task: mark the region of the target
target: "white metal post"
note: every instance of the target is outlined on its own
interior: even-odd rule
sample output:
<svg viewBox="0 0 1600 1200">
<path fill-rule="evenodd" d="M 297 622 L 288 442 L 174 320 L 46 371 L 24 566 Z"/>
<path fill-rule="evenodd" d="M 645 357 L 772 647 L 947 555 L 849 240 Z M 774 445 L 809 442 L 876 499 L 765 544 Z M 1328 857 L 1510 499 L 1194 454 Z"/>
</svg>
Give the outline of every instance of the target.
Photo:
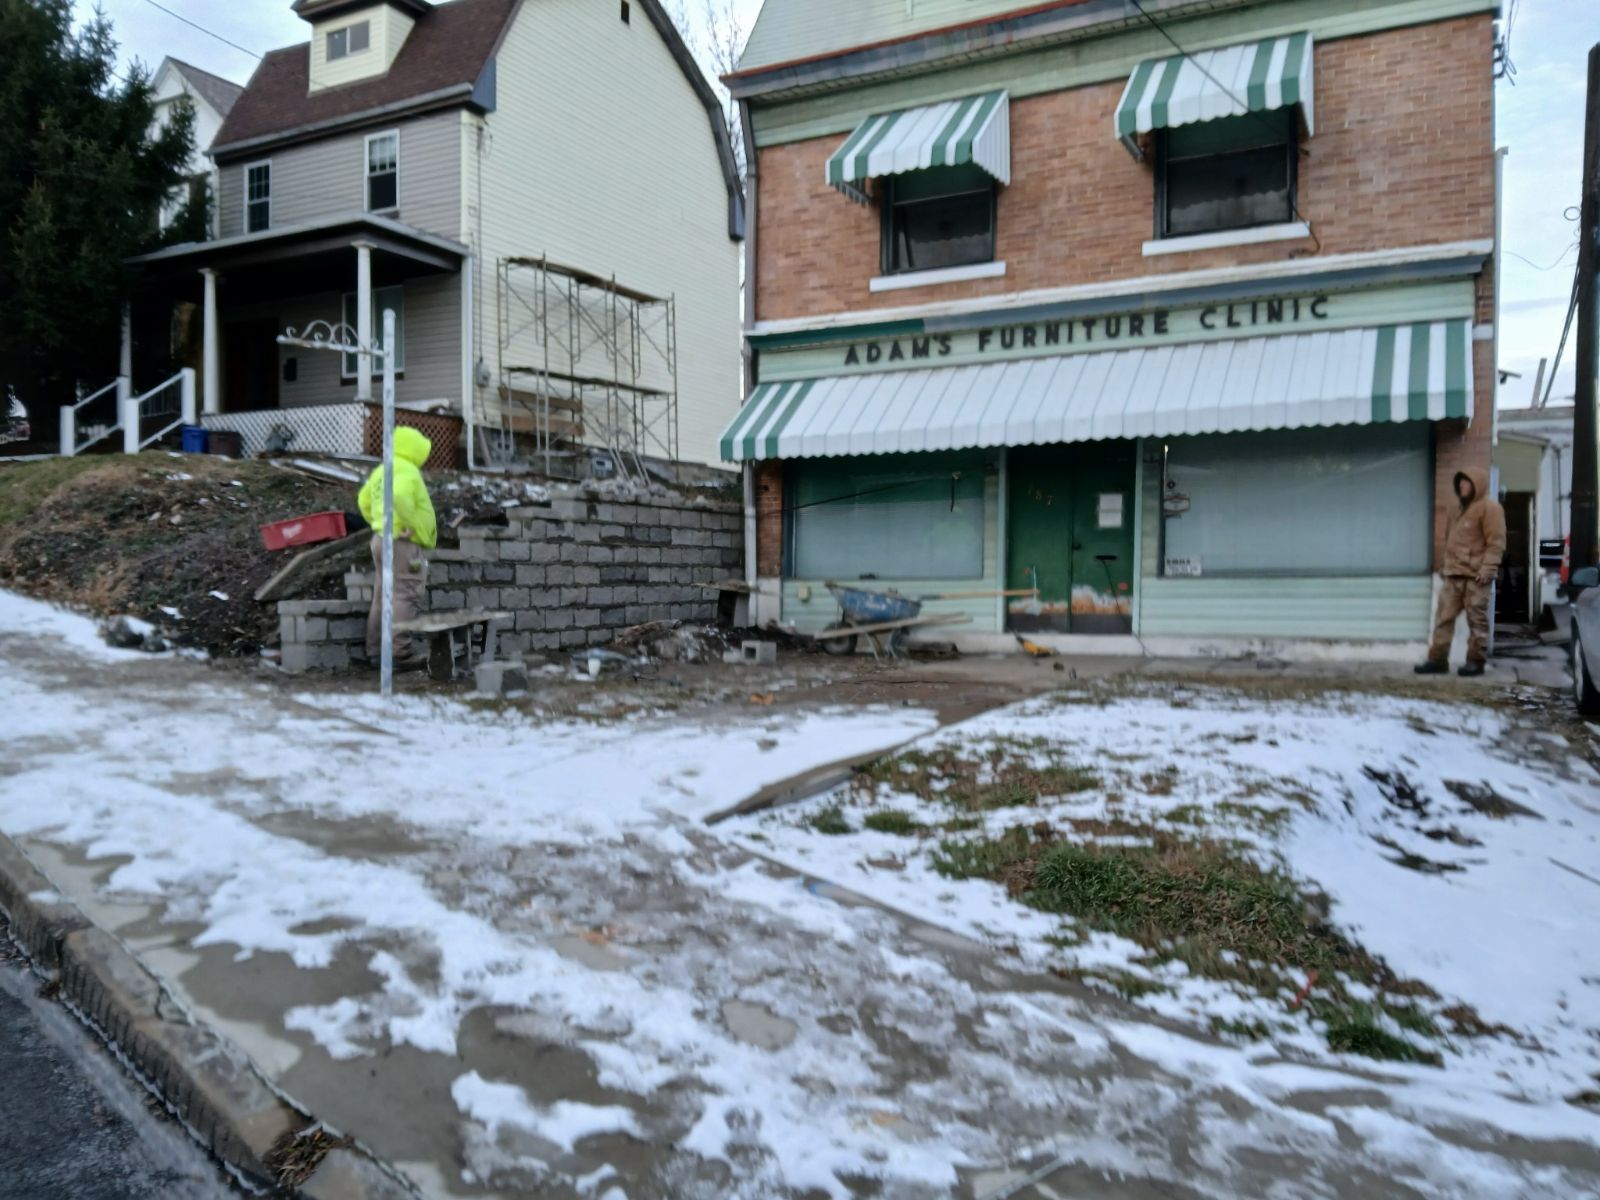
<svg viewBox="0 0 1600 1200">
<path fill-rule="evenodd" d="M 208 415 L 220 414 L 220 335 L 217 273 L 211 269 L 202 269 L 204 288 L 202 383 L 204 412 Z"/>
<path fill-rule="evenodd" d="M 463 262 L 461 274 L 462 310 L 461 346 L 462 368 L 462 400 L 469 472 L 477 469 L 474 440 L 476 371 L 474 355 L 474 309 L 475 299 L 473 279 L 476 257 L 470 253 Z"/>
<path fill-rule="evenodd" d="M 394 356 L 395 312 L 386 309 L 383 315 L 383 334 L 382 459 L 383 477 L 381 646 L 380 651 L 380 691 L 386 698 L 393 693 L 393 594 L 395 573 L 394 554 L 394 423 L 395 379 Z M 364 336 L 357 344 L 370 352 L 370 340 Z M 369 373 L 364 369 L 363 378 Z"/>
<path fill-rule="evenodd" d="M 371 388 L 373 329 L 371 259 L 372 246 L 368 243 L 355 243 L 358 255 L 357 290 L 357 327 L 356 332 L 357 362 L 356 397 L 358 402 L 371 400 Z M 384 344 L 385 351 L 389 344 L 386 340 Z"/>
<path fill-rule="evenodd" d="M 59 435 L 60 443 L 59 452 L 61 456 L 68 457 L 75 455 L 76 436 L 75 407 L 70 405 L 61 405 L 59 411 Z"/>
<path fill-rule="evenodd" d="M 181 418 L 183 425 L 194 426 L 197 422 L 196 399 L 196 374 L 193 368 L 185 367 L 180 370 Z"/>
<path fill-rule="evenodd" d="M 119 395 L 119 411 L 123 436 L 123 450 L 125 454 L 135 455 L 139 452 L 141 437 L 140 404 L 137 399 L 130 397 L 124 398 Z"/>
</svg>

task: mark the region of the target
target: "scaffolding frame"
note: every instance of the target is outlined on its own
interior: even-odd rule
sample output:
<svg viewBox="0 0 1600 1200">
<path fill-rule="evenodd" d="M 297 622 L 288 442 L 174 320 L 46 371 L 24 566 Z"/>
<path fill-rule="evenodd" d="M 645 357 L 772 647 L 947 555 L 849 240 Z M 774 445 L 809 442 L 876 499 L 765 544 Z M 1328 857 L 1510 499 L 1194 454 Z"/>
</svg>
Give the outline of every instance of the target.
<svg viewBox="0 0 1600 1200">
<path fill-rule="evenodd" d="M 535 456 L 543 456 L 547 475 L 559 441 L 609 449 L 620 471 L 646 479 L 644 460 L 653 456 L 676 462 L 680 449 L 676 296 L 658 297 L 626 286 L 611 278 L 541 258 L 503 257 L 497 263 L 498 376 L 501 387 L 499 451 L 507 460 L 512 456 L 520 409 L 523 431 L 532 434 Z"/>
</svg>

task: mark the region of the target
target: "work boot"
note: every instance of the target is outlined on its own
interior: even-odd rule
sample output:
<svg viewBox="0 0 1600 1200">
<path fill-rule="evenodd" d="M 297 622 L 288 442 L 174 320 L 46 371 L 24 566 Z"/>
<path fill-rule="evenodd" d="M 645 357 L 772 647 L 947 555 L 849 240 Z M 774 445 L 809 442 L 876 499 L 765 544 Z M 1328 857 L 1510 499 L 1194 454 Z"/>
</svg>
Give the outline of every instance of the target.
<svg viewBox="0 0 1600 1200">
<path fill-rule="evenodd" d="M 1443 674 L 1448 673 L 1448 663 L 1444 660 L 1430 659 L 1414 667 L 1414 673 L 1420 675 Z"/>
<path fill-rule="evenodd" d="M 1486 669 L 1484 662 L 1468 662 L 1458 669 L 1458 675 L 1462 677 L 1475 677 L 1483 675 Z"/>
</svg>

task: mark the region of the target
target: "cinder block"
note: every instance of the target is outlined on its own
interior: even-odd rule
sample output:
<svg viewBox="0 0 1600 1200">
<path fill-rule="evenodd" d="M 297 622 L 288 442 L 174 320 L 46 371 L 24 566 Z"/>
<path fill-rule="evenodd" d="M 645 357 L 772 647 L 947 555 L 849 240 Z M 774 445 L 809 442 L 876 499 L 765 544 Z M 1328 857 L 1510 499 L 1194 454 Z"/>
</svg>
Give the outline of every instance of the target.
<svg viewBox="0 0 1600 1200">
<path fill-rule="evenodd" d="M 574 611 L 569 608 L 551 608 L 544 611 L 544 620 L 543 627 L 547 630 L 562 630 L 574 627 Z"/>
<path fill-rule="evenodd" d="M 600 567 L 588 564 L 573 566 L 572 584 L 577 585 L 588 586 L 602 583 Z"/>
<path fill-rule="evenodd" d="M 574 647 L 586 645 L 588 641 L 588 630 L 575 628 L 564 631 L 560 634 L 559 644 L 563 647 Z"/>
<path fill-rule="evenodd" d="M 524 587 L 539 586 L 545 583 L 545 567 L 527 565 L 515 567 L 515 581 L 517 586 Z"/>
<path fill-rule="evenodd" d="M 529 548 L 530 554 L 529 561 L 536 564 L 547 564 L 561 561 L 564 557 L 563 547 L 560 543 L 542 542 L 530 544 Z"/>
<path fill-rule="evenodd" d="M 306 672 L 310 666 L 310 647 L 303 643 L 283 643 L 280 649 L 280 668 L 286 672 L 297 674 Z"/>
<path fill-rule="evenodd" d="M 743 663 L 751 665 L 775 665 L 777 661 L 777 643 L 758 640 L 746 640 L 741 643 L 741 655 Z"/>
<path fill-rule="evenodd" d="M 484 582 L 489 584 L 506 583 L 514 583 L 515 573 L 515 568 L 508 564 L 488 564 L 481 569 L 481 576 Z"/>
<path fill-rule="evenodd" d="M 573 609 L 573 621 L 575 626 L 586 629 L 599 625 L 601 621 L 601 611 L 595 608 Z"/>
<path fill-rule="evenodd" d="M 279 635 L 280 645 L 285 645 L 302 640 L 299 625 L 299 618 L 280 612 L 279 621 Z"/>
<path fill-rule="evenodd" d="M 517 610 L 529 607 L 530 603 L 530 593 L 528 588 L 514 587 L 516 588 L 502 588 L 499 593 L 497 607 L 510 610 Z"/>
<path fill-rule="evenodd" d="M 328 635 L 330 640 L 349 641 L 365 641 L 367 622 L 364 618 L 349 617 L 328 621 Z"/>
<path fill-rule="evenodd" d="M 515 620 L 515 629 L 519 632 L 538 631 L 544 628 L 544 613 L 536 608 L 517 612 Z"/>
<path fill-rule="evenodd" d="M 499 543 L 499 557 L 502 562 L 513 563 L 521 563 L 530 561 L 530 544 L 522 540 L 510 540 Z"/>
<path fill-rule="evenodd" d="M 458 610 L 466 607 L 465 598 L 463 591 L 451 589 L 436 589 L 429 592 L 430 607 L 441 610 Z"/>
<path fill-rule="evenodd" d="M 309 643 L 321 642 L 326 640 L 328 636 L 328 623 L 327 618 L 308 616 L 301 619 L 300 623 L 301 627 L 300 640 Z"/>
<path fill-rule="evenodd" d="M 589 604 L 595 606 L 605 606 L 613 603 L 613 589 L 605 587 L 593 587 L 588 590 L 586 599 Z"/>
</svg>

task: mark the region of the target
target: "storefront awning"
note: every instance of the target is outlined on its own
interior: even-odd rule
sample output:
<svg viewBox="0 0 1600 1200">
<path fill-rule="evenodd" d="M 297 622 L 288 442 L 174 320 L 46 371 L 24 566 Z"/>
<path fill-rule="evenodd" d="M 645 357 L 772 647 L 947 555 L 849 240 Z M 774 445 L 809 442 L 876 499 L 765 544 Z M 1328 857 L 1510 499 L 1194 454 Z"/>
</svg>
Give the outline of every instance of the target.
<svg viewBox="0 0 1600 1200">
<path fill-rule="evenodd" d="M 1307 133 L 1313 132 L 1313 41 L 1308 32 L 1288 36 L 1141 62 L 1132 75 L 1115 113 L 1115 131 L 1118 138 L 1210 120 L 1301 105 Z"/>
<path fill-rule="evenodd" d="M 826 162 L 826 182 L 862 204 L 868 200 L 863 185 L 867 179 L 938 166 L 977 165 L 1003 184 L 1010 182 L 1009 98 L 1002 90 L 927 106 L 874 115 L 864 120 Z"/>
<path fill-rule="evenodd" d="M 759 385 L 721 438 L 722 458 L 731 461 L 877 454 L 1471 417 L 1474 403 L 1469 321 L 1451 321 L 1226 340 L 905 371 L 861 374 Z"/>
</svg>

